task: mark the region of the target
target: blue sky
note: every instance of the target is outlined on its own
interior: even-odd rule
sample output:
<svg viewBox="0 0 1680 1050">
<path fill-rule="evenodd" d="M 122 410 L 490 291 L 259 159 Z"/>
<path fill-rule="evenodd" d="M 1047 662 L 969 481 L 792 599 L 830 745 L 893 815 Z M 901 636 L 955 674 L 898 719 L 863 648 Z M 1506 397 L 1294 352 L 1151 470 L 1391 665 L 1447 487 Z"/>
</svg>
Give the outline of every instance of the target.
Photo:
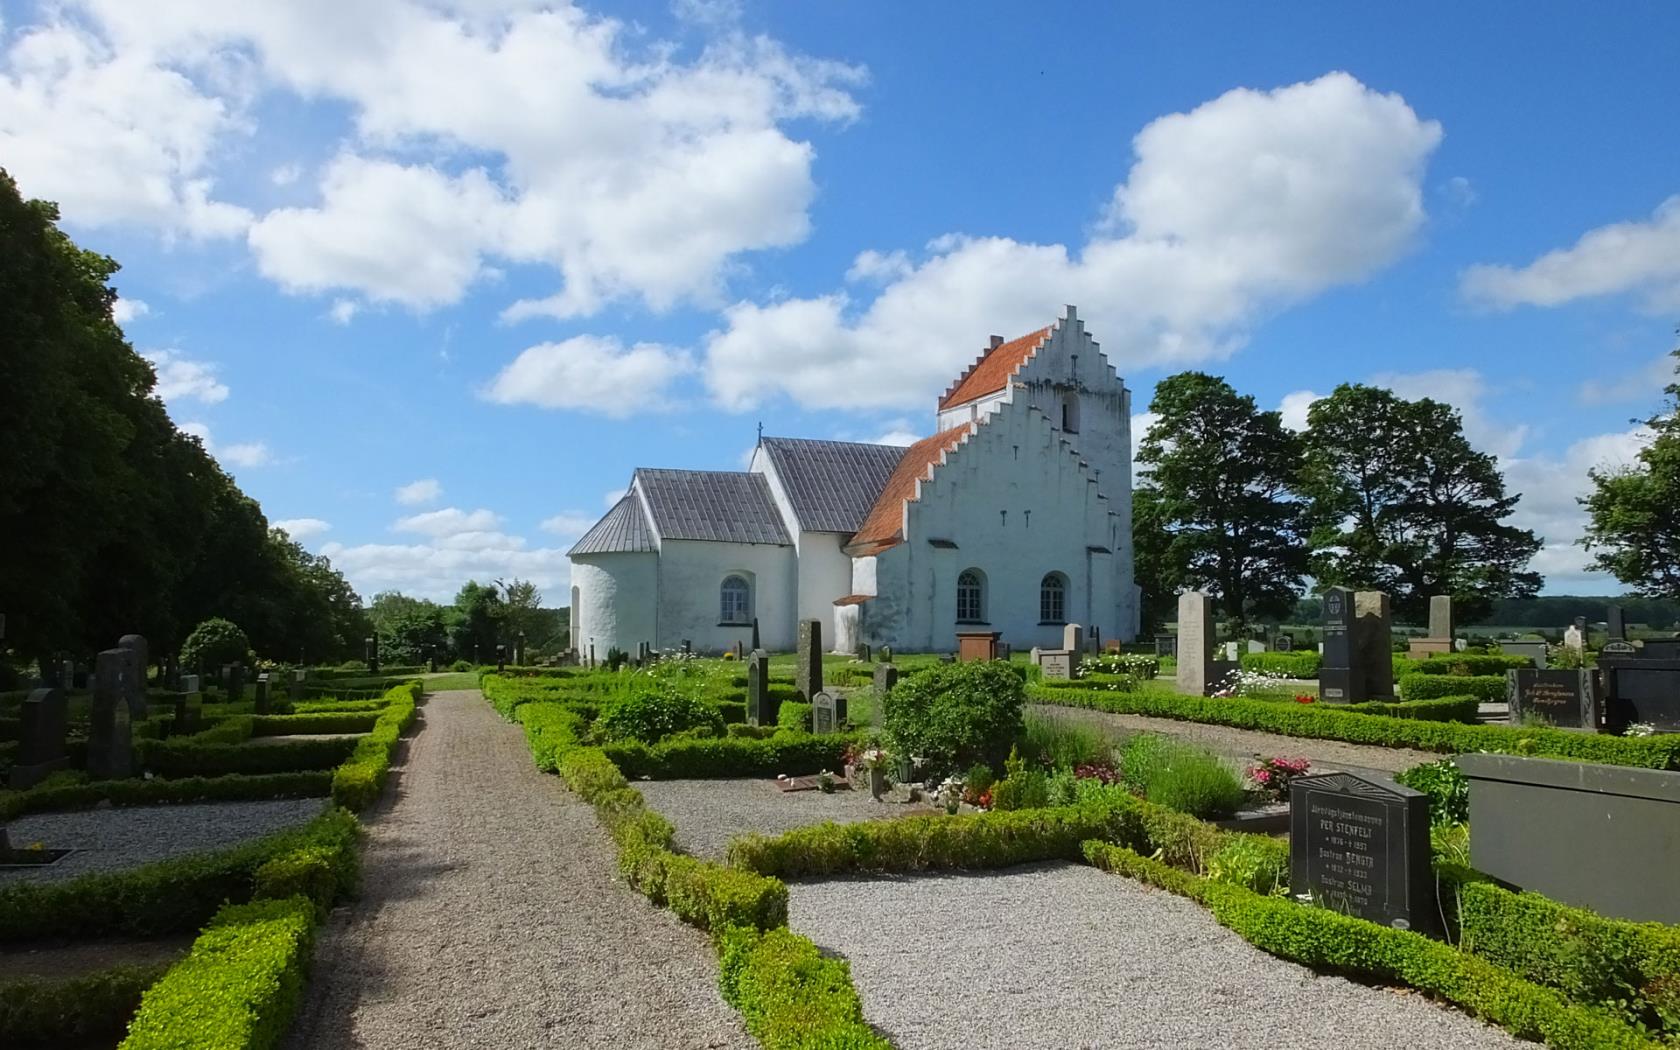
<svg viewBox="0 0 1680 1050">
<path fill-rule="evenodd" d="M 1591 465 L 1627 461 L 1641 438 L 1628 419 L 1655 409 L 1680 308 L 1680 73 L 1672 60 L 1680 9 L 1667 3 L 1494 6 L 1120 5 L 644 3 L 574 7 L 520 0 L 312 0 L 284 5 L 193 0 L 76 0 L 46 5 L 0 0 L 0 160 L 29 195 L 58 200 L 74 237 L 119 259 L 124 329 L 158 367 L 172 416 L 199 435 L 271 517 L 341 567 L 365 596 L 390 587 L 446 599 L 465 578 L 529 577 L 563 601 L 566 548 L 640 465 L 739 469 L 761 419 L 768 433 L 900 442 L 931 431 L 934 398 L 994 334 L 1021 335 L 1075 304 L 1144 407 L 1156 379 L 1189 366 L 1212 371 L 1298 422 L 1311 398 L 1346 380 L 1373 380 L 1452 401 L 1525 498 L 1515 519 L 1549 540 L 1537 563 L 1553 592 L 1617 589 L 1582 570 L 1576 497 Z"/>
</svg>

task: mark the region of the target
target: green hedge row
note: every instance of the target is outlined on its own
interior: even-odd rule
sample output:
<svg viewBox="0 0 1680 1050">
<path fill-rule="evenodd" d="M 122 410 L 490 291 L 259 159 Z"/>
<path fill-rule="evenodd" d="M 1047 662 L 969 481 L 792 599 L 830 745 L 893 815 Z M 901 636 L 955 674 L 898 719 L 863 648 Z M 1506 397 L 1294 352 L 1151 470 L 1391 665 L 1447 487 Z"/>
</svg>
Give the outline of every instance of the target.
<svg viewBox="0 0 1680 1050">
<path fill-rule="evenodd" d="M 133 779 L 96 781 L 62 785 L 44 784 L 23 792 L 0 792 L 0 823 L 28 813 L 83 809 L 107 802 L 115 806 L 151 805 L 213 801 L 242 801 L 325 796 L 331 793 L 332 772 L 325 770 L 256 775 L 230 775 L 173 779 Z"/>
<path fill-rule="evenodd" d="M 120 966 L 79 978 L 56 981 L 20 981 L 0 983 L 0 1045 L 17 1050 L 45 1050 L 71 1045 L 113 1045 L 122 1037 L 146 990 L 163 976 L 168 966 L 159 964 L 146 966 Z"/>
<path fill-rule="evenodd" d="M 1340 710 L 1370 715 L 1433 721 L 1479 724 L 1480 700 L 1473 696 L 1449 696 L 1439 699 L 1395 701 L 1370 701 L 1343 705 Z"/>
<path fill-rule="evenodd" d="M 1545 757 L 1580 759 L 1608 764 L 1663 769 L 1680 769 L 1680 734 L 1627 738 L 1547 728 L 1472 725 L 1360 714 L 1320 704 L 1297 704 L 1227 698 L 1201 698 L 1154 692 L 1131 694 L 1037 688 L 1029 691 L 1029 699 L 1038 702 L 1252 729 L 1294 736 L 1457 754 L 1478 751 Z"/>
<path fill-rule="evenodd" d="M 1502 681 L 1506 670 L 1529 668 L 1533 666 L 1532 660 L 1525 656 L 1477 653 L 1455 653 L 1451 654 L 1437 654 L 1423 660 L 1411 662 L 1408 670 L 1423 674 L 1461 676 L 1498 676 Z"/>
<path fill-rule="evenodd" d="M 215 776 L 226 774 L 267 774 L 331 768 L 345 761 L 356 747 L 356 741 L 342 738 L 303 739 L 270 745 L 203 743 L 197 736 L 146 742 L 140 749 L 142 767 L 155 775 L 166 777 Z"/>
<path fill-rule="evenodd" d="M 1322 661 L 1321 653 L 1306 651 L 1245 653 L 1240 656 L 1240 665 L 1243 670 L 1300 679 L 1317 679 Z"/>
<path fill-rule="evenodd" d="M 1680 927 L 1611 919 L 1531 893 L 1514 893 L 1484 880 L 1457 886 L 1461 947 L 1530 981 L 1555 987 L 1573 1001 L 1593 1003 L 1680 1042 L 1680 1033 Z"/>
<path fill-rule="evenodd" d="M 776 727 L 802 733 L 808 733 L 812 730 L 813 705 L 796 699 L 783 701 L 778 708 Z"/>
<path fill-rule="evenodd" d="M 413 723 L 422 688 L 419 682 L 409 682 L 390 689 L 385 695 L 386 708 L 378 717 L 367 736 L 352 742 L 354 747 L 348 758 L 333 772 L 331 792 L 335 803 L 353 810 L 362 810 L 377 799 L 385 783 L 391 755 L 399 738 Z"/>
<path fill-rule="evenodd" d="M 46 938 L 72 938 L 116 935 L 147 937 L 198 929 L 227 901 L 241 902 L 291 887 L 292 865 L 306 862 L 315 872 L 313 886 L 340 895 L 353 890 L 359 827 L 353 814 L 333 808 L 309 823 L 225 850 L 184 856 L 121 872 L 92 874 L 65 881 L 12 884 L 0 890 L 0 943 Z M 318 876 L 324 869 L 332 878 Z"/>
<path fill-rule="evenodd" d="M 868 1026 L 846 961 L 824 956 L 814 942 L 783 927 L 765 932 L 733 926 L 716 937 L 720 966 L 722 997 L 743 1014 L 747 1029 L 769 1050 L 892 1050 L 892 1044 Z"/>
<path fill-rule="evenodd" d="M 267 1050 L 280 1044 L 302 996 L 312 952 L 315 916 L 312 902 L 300 896 L 224 907 L 194 943 L 189 955 L 146 992 L 120 1050 L 180 1050 L 187 1047 L 212 1047 L 230 1050 Z"/>
<path fill-rule="evenodd" d="M 252 718 L 252 735 L 256 737 L 288 735 L 368 733 L 376 724 L 380 716 L 379 710 L 363 711 L 320 711 L 287 715 L 259 715 Z"/>
<path fill-rule="evenodd" d="M 768 738 L 730 737 L 669 740 L 650 746 L 637 741 L 616 742 L 603 747 L 604 754 L 628 777 L 662 779 L 699 779 L 808 774 L 824 769 L 840 770 L 847 746 L 861 738 L 852 734 L 814 735 L 780 731 Z"/>
<path fill-rule="evenodd" d="M 1085 846 L 1085 858 L 1094 865 L 1184 895 L 1207 906 L 1216 920 L 1263 950 L 1318 970 L 1352 975 L 1367 981 L 1408 985 L 1459 1007 L 1524 1039 L 1540 1040 L 1561 1050 L 1655 1050 L 1660 1045 L 1615 1016 L 1598 1009 L 1569 1002 L 1561 993 L 1521 978 L 1481 958 L 1416 933 L 1404 931 L 1189 873 L 1123 846 L 1093 840 Z"/>
<path fill-rule="evenodd" d="M 1079 678 L 1064 680 L 1043 680 L 1041 673 L 1035 680 L 1040 682 L 1051 681 L 1057 689 L 1083 689 L 1128 692 L 1136 691 L 1138 683 L 1136 678 L 1129 674 L 1089 674 Z"/>
<path fill-rule="evenodd" d="M 1404 675 L 1399 681 L 1399 693 L 1406 701 L 1420 701 L 1454 697 L 1470 696 L 1483 703 L 1500 703 L 1507 699 L 1506 678 L 1502 675 L 1453 676 L 1421 672 Z"/>
</svg>

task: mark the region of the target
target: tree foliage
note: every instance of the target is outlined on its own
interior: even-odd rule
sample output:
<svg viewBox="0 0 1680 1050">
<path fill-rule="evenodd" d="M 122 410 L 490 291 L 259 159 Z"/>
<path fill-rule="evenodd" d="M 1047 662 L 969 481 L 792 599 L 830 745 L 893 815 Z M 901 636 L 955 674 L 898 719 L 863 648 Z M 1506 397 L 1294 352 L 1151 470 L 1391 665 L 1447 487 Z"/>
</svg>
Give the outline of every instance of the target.
<svg viewBox="0 0 1680 1050">
<path fill-rule="evenodd" d="M 177 430 L 154 391 L 154 370 L 126 341 L 112 317 L 114 260 L 77 247 L 57 227 L 55 205 L 21 198 L 11 177 L 0 171 L 0 479 L 0 611 L 7 612 L 7 646 L 23 657 L 40 659 L 107 648 L 124 633 L 144 633 L 160 657 L 176 649 L 191 626 L 216 615 L 240 623 L 259 653 L 282 659 L 338 657 L 358 634 L 359 599 L 330 564 L 272 531 L 257 503 L 241 492 L 196 438 Z"/>
<path fill-rule="evenodd" d="M 1232 622 L 1283 615 L 1292 609 L 1306 570 L 1302 505 L 1291 490 L 1300 456 L 1300 439 L 1283 426 L 1279 412 L 1259 411 L 1252 396 L 1240 396 L 1224 379 L 1198 372 L 1184 372 L 1160 381 L 1149 409 L 1159 417 L 1144 436 L 1137 453 L 1140 475 L 1134 513 L 1135 546 L 1141 577 L 1154 579 L 1156 587 L 1203 589 L 1213 596 L 1223 616 Z"/>
<path fill-rule="evenodd" d="M 1621 469 L 1591 470 L 1592 491 L 1580 501 L 1589 514 L 1589 524 L 1582 542 L 1592 556 L 1592 567 L 1605 571 L 1643 595 L 1655 598 L 1680 598 L 1680 363 L 1674 381 L 1666 386 L 1667 404 L 1658 414 L 1645 421 L 1655 436 L 1639 453 L 1637 465 Z M 1672 352 L 1679 363 L 1680 349 Z"/>
<path fill-rule="evenodd" d="M 1466 438 L 1458 411 L 1433 399 L 1406 400 L 1385 389 L 1345 383 L 1310 407 L 1299 486 L 1310 503 L 1312 574 L 1321 584 L 1386 591 L 1398 618 L 1415 620 L 1425 613 L 1430 595 L 1451 594 L 1459 615 L 1468 621 L 1485 615 L 1494 599 L 1534 595 L 1543 580 L 1526 567 L 1543 542 L 1531 532 L 1505 523 L 1521 496 L 1508 493 L 1494 456 L 1476 450 Z"/>
<path fill-rule="evenodd" d="M 184 668 L 212 676 L 221 665 L 248 661 L 251 648 L 249 639 L 245 632 L 231 621 L 219 617 L 209 619 L 196 626 L 181 647 L 181 663 Z"/>
</svg>

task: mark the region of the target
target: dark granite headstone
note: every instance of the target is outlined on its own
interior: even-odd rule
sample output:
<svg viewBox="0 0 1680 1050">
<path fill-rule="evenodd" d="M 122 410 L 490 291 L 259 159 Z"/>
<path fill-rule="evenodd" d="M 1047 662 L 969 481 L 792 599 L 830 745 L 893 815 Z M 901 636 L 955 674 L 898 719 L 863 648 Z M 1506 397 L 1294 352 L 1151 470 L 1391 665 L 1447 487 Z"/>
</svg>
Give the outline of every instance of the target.
<svg viewBox="0 0 1680 1050">
<path fill-rule="evenodd" d="M 1522 656 L 1531 659 L 1534 668 L 1542 670 L 1546 669 L 1548 648 L 1547 643 L 1543 641 L 1505 641 L 1499 643 L 1501 652 L 1507 655 Z"/>
<path fill-rule="evenodd" d="M 769 687 L 769 654 L 760 648 L 751 652 L 747 659 L 747 721 L 749 725 L 762 726 L 773 726 L 777 724 L 779 709 L 779 701 L 772 698 Z"/>
<path fill-rule="evenodd" d="M 813 733 L 821 735 L 839 732 L 844 724 L 846 716 L 846 703 L 844 698 L 824 691 L 818 691 L 812 699 L 812 719 Z"/>
<path fill-rule="evenodd" d="M 202 694 L 195 688 L 179 695 L 174 702 L 174 721 L 171 727 L 171 735 L 182 736 L 192 734 L 202 730 Z M 184 676 L 193 679 L 196 686 L 196 676 Z"/>
<path fill-rule="evenodd" d="M 762 648 L 760 640 L 759 623 L 758 619 L 755 615 L 752 620 L 752 629 L 750 645 L 751 649 L 756 651 Z"/>
<path fill-rule="evenodd" d="M 1636 657 L 1639 653 L 1639 649 L 1631 642 L 1624 639 L 1620 640 L 1614 639 L 1606 642 L 1600 651 L 1600 658 L 1612 657 L 1629 658 Z"/>
<path fill-rule="evenodd" d="M 270 675 L 265 672 L 257 674 L 254 689 L 254 712 L 259 715 L 266 715 L 270 713 L 271 704 L 270 689 Z"/>
<path fill-rule="evenodd" d="M 364 651 L 368 672 L 374 674 L 379 674 L 379 659 L 377 643 L 374 637 L 369 636 L 364 639 Z"/>
<path fill-rule="evenodd" d="M 244 695 L 246 670 L 243 664 L 237 662 L 231 665 L 228 676 L 228 688 L 229 700 L 234 702 L 243 701 Z"/>
<path fill-rule="evenodd" d="M 1319 677 L 1320 700 L 1327 703 L 1350 703 L 1363 686 L 1355 682 L 1353 631 L 1353 592 L 1345 588 L 1333 587 L 1325 590 L 1322 596 L 1324 637 Z"/>
<path fill-rule="evenodd" d="M 855 652 L 856 659 L 862 662 L 867 663 L 872 662 L 872 649 L 870 645 L 866 643 L 859 643 Z"/>
<path fill-rule="evenodd" d="M 1658 733 L 1680 732 L 1680 659 L 1661 659 L 1616 657 L 1606 658 L 1601 654 L 1598 665 L 1601 674 L 1605 721 L 1613 731 L 1620 731 L 1629 725 L 1637 723 L 1649 725 Z"/>
<path fill-rule="evenodd" d="M 128 698 L 132 720 L 137 721 L 145 718 L 147 714 L 146 679 L 149 666 L 147 639 L 137 634 L 128 634 L 121 637 L 118 642 L 118 647 L 129 649 L 135 653 L 137 673 L 129 684 L 128 691 Z"/>
<path fill-rule="evenodd" d="M 1280 634 L 1275 637 L 1274 648 L 1279 652 L 1292 652 L 1294 648 L 1294 640 L 1292 634 Z"/>
<path fill-rule="evenodd" d="M 1626 636 L 1624 614 L 1623 607 L 1612 605 L 1607 607 L 1607 631 L 1609 640 L 1624 640 Z"/>
<path fill-rule="evenodd" d="M 814 702 L 815 695 L 823 690 L 822 647 L 822 634 L 821 621 L 813 619 L 799 621 L 797 640 L 797 650 L 795 672 L 795 684 L 800 698 L 806 702 Z"/>
<path fill-rule="evenodd" d="M 1645 659 L 1680 660 L 1680 639 L 1646 639 L 1638 655 Z"/>
<path fill-rule="evenodd" d="M 74 660 L 64 660 L 61 667 L 59 687 L 67 691 L 75 688 L 76 669 Z"/>
<path fill-rule="evenodd" d="M 873 691 L 877 701 L 877 718 L 880 714 L 880 703 L 895 686 L 898 680 L 899 674 L 898 668 L 894 665 L 889 663 L 880 663 L 875 665 L 872 676 Z"/>
<path fill-rule="evenodd" d="M 1177 634 L 1157 634 L 1155 638 L 1155 656 L 1160 657 L 1172 657 L 1177 655 Z"/>
<path fill-rule="evenodd" d="M 1428 795 L 1391 782 L 1371 780 L 1347 772 L 1298 777 L 1290 785 L 1291 892 L 1299 899 L 1396 928 L 1437 935 L 1440 927 L 1431 866 Z"/>
<path fill-rule="evenodd" d="M 430 672 L 435 673 L 439 671 L 439 666 L 438 647 L 434 645 L 429 648 L 428 664 Z"/>
<path fill-rule="evenodd" d="M 201 691 L 201 676 L 195 674 L 181 675 L 180 684 L 180 691 L 187 693 L 196 693 Z"/>
<path fill-rule="evenodd" d="M 133 649 L 116 648 L 98 653 L 96 664 L 96 680 L 90 712 L 88 747 L 88 772 L 93 779 L 127 778 L 134 773 L 134 762 L 130 708 L 127 695 L 129 678 L 138 673 Z"/>
<path fill-rule="evenodd" d="M 518 636 L 514 651 L 514 666 L 519 667 L 526 666 L 526 655 L 525 651 L 526 637 L 522 631 Z"/>
<path fill-rule="evenodd" d="M 499 644 L 496 646 L 497 672 L 505 671 L 506 665 L 506 644 Z"/>
<path fill-rule="evenodd" d="M 53 773 L 68 767 L 69 758 L 65 747 L 68 723 L 68 706 L 64 690 L 55 688 L 33 690 L 20 707 L 20 742 L 17 761 L 10 770 L 9 786 L 14 790 L 24 790 L 37 784 Z"/>
<path fill-rule="evenodd" d="M 1596 671 L 1589 669 L 1542 670 L 1525 668 L 1507 671 L 1507 694 L 1511 723 L 1521 724 L 1527 715 L 1537 717 L 1546 723 L 1561 728 L 1586 729 L 1596 732 L 1600 721 Z"/>
<path fill-rule="evenodd" d="M 1392 654 L 1392 629 L 1389 596 L 1381 591 L 1361 591 L 1354 594 L 1354 669 L 1359 676 L 1357 680 L 1362 690 L 1352 699 L 1363 700 L 1391 700 L 1395 697 Z"/>
</svg>

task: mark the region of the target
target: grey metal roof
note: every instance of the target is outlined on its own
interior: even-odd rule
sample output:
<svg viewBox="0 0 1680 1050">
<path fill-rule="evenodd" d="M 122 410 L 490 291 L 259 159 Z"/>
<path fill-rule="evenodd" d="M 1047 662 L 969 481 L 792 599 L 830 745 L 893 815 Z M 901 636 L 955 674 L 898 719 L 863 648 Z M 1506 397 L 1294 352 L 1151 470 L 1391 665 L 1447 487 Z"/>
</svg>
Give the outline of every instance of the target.
<svg viewBox="0 0 1680 1050">
<path fill-rule="evenodd" d="M 568 556 L 623 552 L 649 552 L 655 550 L 653 533 L 634 493 L 627 493 L 593 526 L 586 532 L 568 552 Z"/>
<path fill-rule="evenodd" d="M 761 441 L 787 494 L 801 530 L 853 534 L 861 527 L 906 451 L 900 446 L 834 441 L 766 437 Z"/>
<path fill-rule="evenodd" d="M 785 545 L 792 544 L 763 475 L 755 473 L 653 469 L 637 469 L 636 477 L 661 540 L 704 540 Z"/>
</svg>

